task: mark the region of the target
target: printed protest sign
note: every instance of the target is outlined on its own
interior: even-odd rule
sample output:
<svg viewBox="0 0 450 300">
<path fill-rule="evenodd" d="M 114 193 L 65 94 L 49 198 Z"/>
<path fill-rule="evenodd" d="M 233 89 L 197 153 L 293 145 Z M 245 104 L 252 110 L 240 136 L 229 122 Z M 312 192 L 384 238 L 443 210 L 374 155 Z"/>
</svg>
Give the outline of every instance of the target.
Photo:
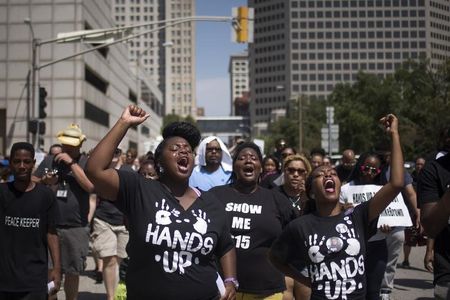
<svg viewBox="0 0 450 300">
<path fill-rule="evenodd" d="M 378 223 L 378 227 L 384 224 L 391 226 L 406 226 L 404 227 L 412 226 L 412 222 L 407 208 L 405 204 L 401 192 L 396 197 L 384 211 L 380 215 Z M 341 203 L 352 203 L 355 207 L 363 202 L 370 200 L 375 194 L 383 186 L 375 185 L 350 185 L 346 184 L 341 189 Z"/>
</svg>

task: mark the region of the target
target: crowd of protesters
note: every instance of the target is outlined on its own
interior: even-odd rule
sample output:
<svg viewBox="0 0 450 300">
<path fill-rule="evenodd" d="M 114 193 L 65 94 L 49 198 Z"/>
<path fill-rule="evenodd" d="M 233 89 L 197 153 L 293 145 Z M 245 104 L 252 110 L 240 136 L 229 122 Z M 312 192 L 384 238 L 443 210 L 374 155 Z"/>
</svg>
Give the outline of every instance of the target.
<svg viewBox="0 0 450 300">
<path fill-rule="evenodd" d="M 162 141 L 154 151 L 141 156 L 132 148 L 122 151 L 119 147 L 129 128 L 139 125 L 150 116 L 140 108 L 131 104 L 96 147 L 86 154 L 80 150 L 86 138 L 78 125 L 72 124 L 57 134 L 58 144 L 53 145 L 40 165 L 35 167 L 35 150 L 31 144 L 20 142 L 12 146 L 8 159 L 1 159 L 0 222 L 0 299 L 54 299 L 60 287 L 64 289 L 66 299 L 78 299 L 79 277 L 85 266 L 90 246 L 96 263 L 96 281 L 105 285 L 107 299 L 272 299 L 276 300 L 313 299 L 391 299 L 398 257 L 404 251 L 403 267 L 410 268 L 409 255 L 411 247 L 427 245 L 424 267 L 434 273 L 435 299 L 449 299 L 450 295 L 450 135 L 444 131 L 438 152 L 418 157 L 412 174 L 405 170 L 397 118 L 392 113 L 373 122 L 379 122 L 390 141 L 388 147 L 356 155 L 352 149 L 345 149 L 337 165 L 320 149 L 300 154 L 283 139 L 279 140 L 274 151 L 264 156 L 261 148 L 253 142 L 241 141 L 229 148 L 218 136 L 202 137 L 197 128 L 189 123 L 176 122 L 164 127 Z M 396 226 L 382 218 L 391 202 L 404 201 L 412 226 Z M 365 189 L 367 197 L 356 198 L 354 189 Z"/>
</svg>

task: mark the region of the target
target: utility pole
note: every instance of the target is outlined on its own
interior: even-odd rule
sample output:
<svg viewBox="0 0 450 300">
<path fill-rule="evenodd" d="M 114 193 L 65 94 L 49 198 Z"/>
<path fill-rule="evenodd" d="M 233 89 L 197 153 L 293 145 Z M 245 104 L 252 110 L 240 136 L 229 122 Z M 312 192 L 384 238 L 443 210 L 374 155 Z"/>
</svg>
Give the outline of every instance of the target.
<svg viewBox="0 0 450 300">
<path fill-rule="evenodd" d="M 301 95 L 297 95 L 298 109 L 299 130 L 299 153 L 302 153 L 303 149 L 303 99 Z"/>
</svg>

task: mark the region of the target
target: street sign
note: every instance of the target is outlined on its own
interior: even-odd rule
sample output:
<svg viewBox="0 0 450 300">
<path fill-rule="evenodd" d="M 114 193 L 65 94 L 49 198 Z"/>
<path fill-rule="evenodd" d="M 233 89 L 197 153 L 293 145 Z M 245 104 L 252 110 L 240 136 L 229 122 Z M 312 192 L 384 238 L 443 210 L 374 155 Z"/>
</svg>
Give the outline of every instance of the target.
<svg viewBox="0 0 450 300">
<path fill-rule="evenodd" d="M 326 108 L 327 124 L 334 124 L 334 107 L 332 106 L 327 106 Z"/>
<path fill-rule="evenodd" d="M 331 125 L 326 126 L 328 127 L 322 127 L 321 130 L 321 146 L 323 149 L 330 150 L 327 152 L 335 153 L 339 152 L 339 125 L 335 124 Z M 331 141 L 331 148 L 329 148 L 329 144 Z M 331 134 L 331 138 L 330 140 L 330 136 Z"/>
</svg>

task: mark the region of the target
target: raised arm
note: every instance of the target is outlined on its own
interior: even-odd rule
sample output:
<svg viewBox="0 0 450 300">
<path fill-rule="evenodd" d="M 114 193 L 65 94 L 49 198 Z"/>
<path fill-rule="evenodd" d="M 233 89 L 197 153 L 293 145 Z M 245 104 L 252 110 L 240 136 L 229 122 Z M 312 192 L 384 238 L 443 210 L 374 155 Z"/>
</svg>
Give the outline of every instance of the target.
<svg viewBox="0 0 450 300">
<path fill-rule="evenodd" d="M 116 200 L 119 187 L 119 178 L 117 172 L 112 168 L 109 167 L 116 149 L 130 127 L 140 124 L 146 120 L 149 115 L 143 110 L 137 106 L 133 105 L 129 105 L 123 112 L 121 116 L 114 126 L 93 150 L 86 166 L 86 173 L 88 177 L 92 182 L 94 184 L 96 193 L 101 197 L 112 201 Z"/>
<path fill-rule="evenodd" d="M 403 189 L 404 179 L 404 175 L 403 156 L 400 141 L 398 130 L 398 120 L 392 113 L 380 119 L 380 122 L 391 139 L 391 173 L 389 182 L 380 189 L 371 200 L 369 205 L 369 221 L 373 220 L 381 214 L 381 213 L 389 204 L 401 191 Z"/>
</svg>

